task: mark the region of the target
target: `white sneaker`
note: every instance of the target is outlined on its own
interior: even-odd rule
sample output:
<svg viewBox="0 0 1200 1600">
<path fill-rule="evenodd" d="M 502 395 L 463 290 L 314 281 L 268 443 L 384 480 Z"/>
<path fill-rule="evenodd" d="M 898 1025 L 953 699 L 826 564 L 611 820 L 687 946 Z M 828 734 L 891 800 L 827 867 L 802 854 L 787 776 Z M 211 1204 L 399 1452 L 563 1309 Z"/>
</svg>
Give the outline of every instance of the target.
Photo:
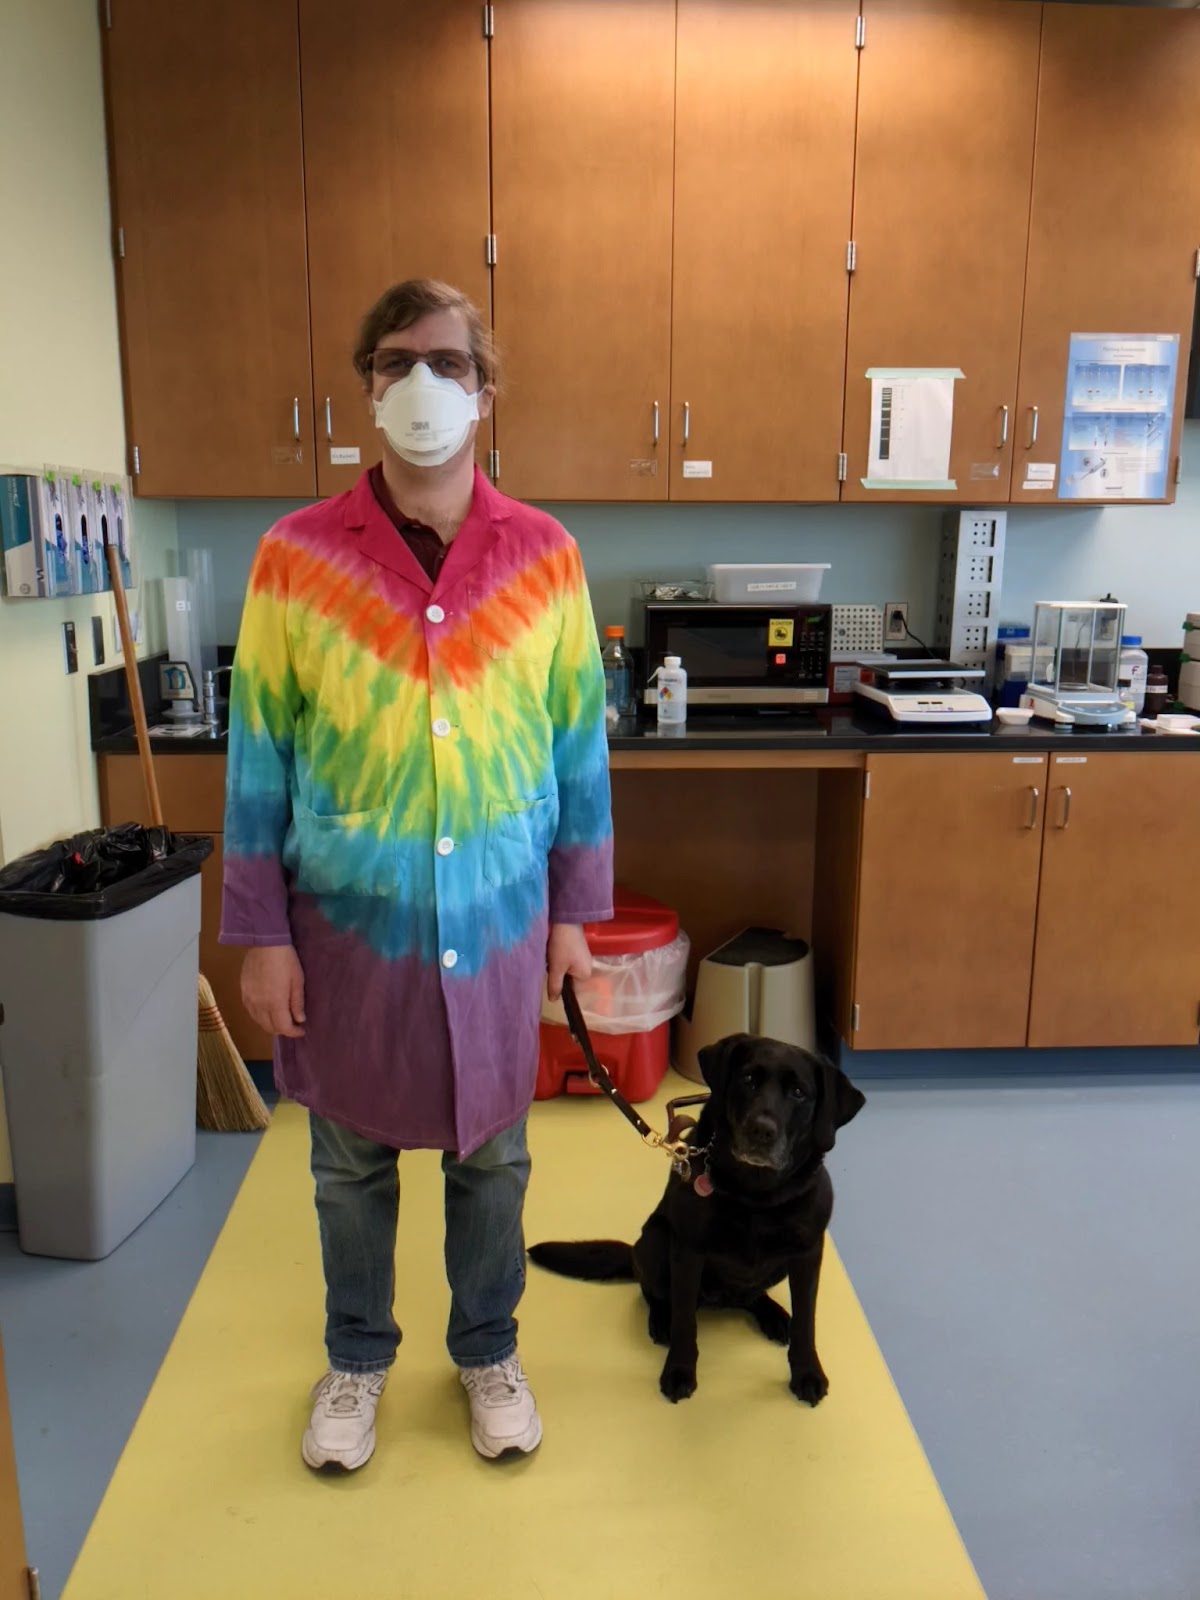
<svg viewBox="0 0 1200 1600">
<path fill-rule="evenodd" d="M 529 1453 L 536 1449 L 542 1438 L 542 1426 L 535 1402 L 518 1356 L 514 1355 L 496 1366 L 460 1368 L 460 1379 L 470 1399 L 472 1444 L 482 1457 L 494 1459 L 511 1452 Z"/>
<path fill-rule="evenodd" d="M 375 1417 L 377 1404 L 387 1382 L 387 1371 L 362 1374 L 342 1373 L 330 1370 L 312 1392 L 315 1403 L 309 1428 L 302 1441 L 302 1457 L 313 1470 L 333 1465 L 349 1472 L 364 1466 L 374 1453 L 376 1442 Z"/>
</svg>

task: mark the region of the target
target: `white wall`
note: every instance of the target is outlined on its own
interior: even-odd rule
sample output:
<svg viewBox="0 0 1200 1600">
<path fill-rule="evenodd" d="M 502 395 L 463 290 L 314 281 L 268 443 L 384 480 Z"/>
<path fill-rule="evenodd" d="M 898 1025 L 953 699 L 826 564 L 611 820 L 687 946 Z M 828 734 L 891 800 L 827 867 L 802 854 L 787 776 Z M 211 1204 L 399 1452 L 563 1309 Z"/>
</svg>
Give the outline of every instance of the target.
<svg viewBox="0 0 1200 1600">
<path fill-rule="evenodd" d="M 5 247 L 0 252 L 0 464 L 36 468 L 47 463 L 123 472 L 125 449 L 107 181 L 98 12 L 93 0 L 4 0 L 0 32 L 0 214 L 5 220 Z M 96 597 L 69 601 L 0 601 L 0 859 L 13 859 L 36 845 L 98 823 L 95 763 L 89 748 L 86 674 L 91 662 L 91 615 L 103 615 L 108 659 L 113 661 L 112 598 Z M 174 506 L 141 502 L 134 507 L 133 527 L 143 579 L 172 571 L 176 539 Z M 76 625 L 80 672 L 69 678 L 64 671 L 62 623 L 70 617 Z M 153 607 L 133 592 L 130 607 L 143 613 L 143 649 L 158 647 Z M 11 1181 L 11 1165 L 0 1104 L 0 1182 Z"/>
</svg>

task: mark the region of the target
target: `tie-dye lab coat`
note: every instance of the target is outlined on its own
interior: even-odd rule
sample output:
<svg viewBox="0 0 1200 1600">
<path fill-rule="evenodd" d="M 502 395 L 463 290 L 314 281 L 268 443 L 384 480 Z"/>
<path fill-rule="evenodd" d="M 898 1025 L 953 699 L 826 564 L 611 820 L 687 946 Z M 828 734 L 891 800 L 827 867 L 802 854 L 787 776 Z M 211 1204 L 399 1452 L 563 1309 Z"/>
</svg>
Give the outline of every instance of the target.
<svg viewBox="0 0 1200 1600">
<path fill-rule="evenodd" d="M 244 946 L 294 943 L 307 977 L 305 1037 L 275 1041 L 279 1091 L 320 1114 L 394 1148 L 431 1147 L 467 1155 L 526 1113 L 534 1088 L 548 924 L 601 920 L 612 914 L 611 826 L 602 665 L 579 551 L 550 516 L 504 497 L 477 473 L 471 510 L 432 583 L 379 505 L 365 475 L 349 493 L 284 517 L 263 539 L 252 568 L 231 690 L 222 942 Z"/>
</svg>

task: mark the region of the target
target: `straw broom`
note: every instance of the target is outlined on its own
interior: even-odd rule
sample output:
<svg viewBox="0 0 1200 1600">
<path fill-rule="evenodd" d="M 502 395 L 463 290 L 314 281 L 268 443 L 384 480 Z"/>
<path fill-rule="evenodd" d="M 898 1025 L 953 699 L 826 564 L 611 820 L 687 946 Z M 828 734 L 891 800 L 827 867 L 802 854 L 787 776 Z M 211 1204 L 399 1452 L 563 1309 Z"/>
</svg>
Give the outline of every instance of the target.
<svg viewBox="0 0 1200 1600">
<path fill-rule="evenodd" d="M 204 1129 L 220 1132 L 261 1131 L 269 1125 L 269 1114 L 226 1027 L 207 979 L 200 973 L 198 981 L 197 1122 Z M 105 547 L 122 643 L 124 671 L 134 722 L 142 774 L 151 821 L 155 827 L 165 827 L 157 784 L 135 650 L 116 544 L 108 542 Z"/>
</svg>

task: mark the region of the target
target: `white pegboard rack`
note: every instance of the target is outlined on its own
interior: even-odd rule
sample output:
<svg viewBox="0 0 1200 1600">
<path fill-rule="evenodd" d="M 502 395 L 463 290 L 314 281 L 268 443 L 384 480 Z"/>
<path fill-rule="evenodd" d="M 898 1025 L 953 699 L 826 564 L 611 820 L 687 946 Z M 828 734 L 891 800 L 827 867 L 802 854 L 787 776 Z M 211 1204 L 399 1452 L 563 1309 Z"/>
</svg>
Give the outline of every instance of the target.
<svg viewBox="0 0 1200 1600">
<path fill-rule="evenodd" d="M 882 607 L 868 604 L 834 604 L 832 608 L 831 629 L 831 651 L 833 655 L 863 652 L 876 652 L 882 650 L 884 618 Z"/>
<path fill-rule="evenodd" d="M 934 646 L 944 658 L 966 665 L 991 670 L 1003 573 L 1007 512 L 1000 510 L 977 509 L 946 512 L 941 542 Z"/>
</svg>

